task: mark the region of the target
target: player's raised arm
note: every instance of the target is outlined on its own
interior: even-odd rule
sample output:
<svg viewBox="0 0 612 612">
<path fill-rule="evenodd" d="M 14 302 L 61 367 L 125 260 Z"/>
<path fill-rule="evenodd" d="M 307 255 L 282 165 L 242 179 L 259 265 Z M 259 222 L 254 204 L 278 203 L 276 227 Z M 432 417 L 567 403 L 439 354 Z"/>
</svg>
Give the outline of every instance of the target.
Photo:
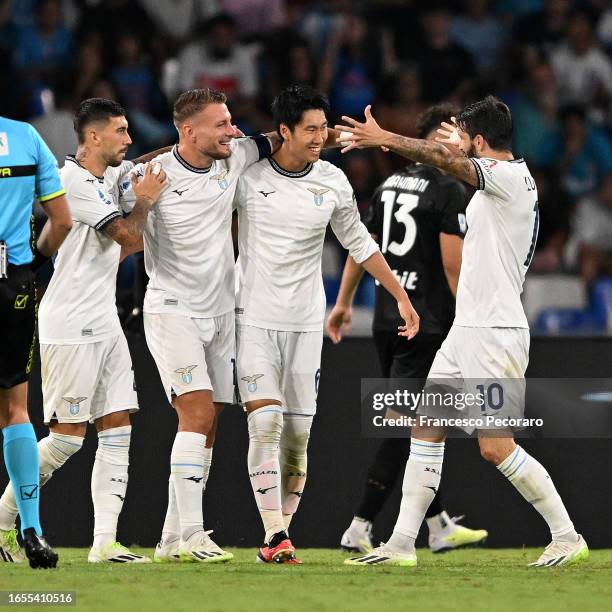
<svg viewBox="0 0 612 612">
<path fill-rule="evenodd" d="M 105 234 L 114 240 L 129 252 L 135 252 L 140 245 L 145 224 L 149 212 L 163 190 L 168 184 L 165 172 L 161 169 L 158 174 L 153 172 L 152 164 L 147 164 L 141 179 L 136 175 L 132 175 L 132 187 L 136 197 L 136 204 L 128 217 L 124 218 L 118 217 L 106 225 L 103 230 Z"/>
<path fill-rule="evenodd" d="M 341 117 L 346 125 L 337 125 L 336 129 L 341 131 L 339 138 L 344 147 L 341 152 L 345 153 L 353 149 L 376 147 L 384 147 L 396 153 L 413 161 L 431 165 L 445 171 L 474 186 L 478 186 L 478 178 L 474 165 L 463 151 L 458 154 L 450 151 L 444 144 L 454 145 L 458 147 L 469 145 L 469 136 L 461 134 L 457 126 L 445 123 L 436 142 L 402 136 L 382 129 L 371 113 L 371 105 L 365 108 L 365 122 L 361 123 L 347 116 Z"/>
</svg>

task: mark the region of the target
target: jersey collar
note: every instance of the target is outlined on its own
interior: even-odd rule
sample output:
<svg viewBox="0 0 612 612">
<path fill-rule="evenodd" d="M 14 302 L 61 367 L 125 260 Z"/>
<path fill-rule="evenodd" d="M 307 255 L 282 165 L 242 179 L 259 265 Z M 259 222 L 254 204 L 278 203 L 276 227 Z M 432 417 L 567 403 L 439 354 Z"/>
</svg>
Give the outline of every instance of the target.
<svg viewBox="0 0 612 612">
<path fill-rule="evenodd" d="M 280 166 L 272 157 L 268 157 L 268 160 L 273 169 L 280 174 L 287 177 L 294 178 L 298 178 L 306 176 L 313 169 L 313 164 L 309 163 L 303 170 L 296 172 L 292 172 L 285 169 Z"/>
<path fill-rule="evenodd" d="M 68 161 L 75 163 L 76 165 L 90 174 L 90 175 L 95 177 L 98 181 L 102 182 L 104 181 L 104 177 L 102 175 L 102 177 L 95 175 L 85 168 L 77 159 L 75 155 L 66 155 L 65 159 Z"/>
<path fill-rule="evenodd" d="M 172 150 L 174 156 L 180 164 L 188 170 L 192 172 L 200 174 L 204 174 L 209 172 L 213 164 L 205 168 L 199 168 L 191 165 L 179 154 L 177 145 L 175 145 Z"/>
</svg>

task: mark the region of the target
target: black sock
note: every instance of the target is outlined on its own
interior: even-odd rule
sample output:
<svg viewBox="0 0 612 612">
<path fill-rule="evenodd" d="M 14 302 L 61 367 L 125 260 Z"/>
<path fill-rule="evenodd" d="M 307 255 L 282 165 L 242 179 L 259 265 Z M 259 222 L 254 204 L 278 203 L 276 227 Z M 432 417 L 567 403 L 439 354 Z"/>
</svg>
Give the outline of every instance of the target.
<svg viewBox="0 0 612 612">
<path fill-rule="evenodd" d="M 366 484 L 363 496 L 356 515 L 369 521 L 373 521 L 390 495 L 398 476 L 403 473 L 409 455 L 410 447 L 409 439 L 401 438 L 392 438 L 383 440 L 368 470 Z"/>
</svg>

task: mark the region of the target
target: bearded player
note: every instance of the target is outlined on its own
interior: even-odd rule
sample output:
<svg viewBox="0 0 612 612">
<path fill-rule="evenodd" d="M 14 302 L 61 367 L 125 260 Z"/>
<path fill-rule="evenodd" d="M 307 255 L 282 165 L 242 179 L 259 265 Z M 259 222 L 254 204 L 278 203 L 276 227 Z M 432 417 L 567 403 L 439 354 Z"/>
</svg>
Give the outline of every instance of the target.
<svg viewBox="0 0 612 612">
<path fill-rule="evenodd" d="M 512 118 L 508 107 L 495 97 L 489 96 L 464 108 L 451 123 L 443 122 L 437 142 L 408 138 L 385 131 L 377 124 L 368 105 L 364 124 L 345 116 L 344 140 L 351 142 L 342 151 L 371 146 L 383 146 L 411 160 L 437 167 L 477 188 L 466 210 L 468 229 L 464 243 L 454 322 L 431 367 L 428 380 L 449 379 L 462 382 L 470 379 L 503 381 L 510 378 L 523 382 L 528 361 L 529 329 L 520 298 L 526 273 L 534 253 L 539 221 L 536 185 L 524 160 L 514 158 L 511 150 Z M 588 548 L 582 536 L 578 534 L 549 475 L 543 466 L 516 443 L 511 430 L 500 430 L 491 435 L 486 430 L 478 430 L 481 455 L 496 467 L 547 522 L 553 539 L 533 566 L 553 567 L 575 563 L 588 558 Z M 346 564 L 415 566 L 417 562 L 414 544 L 422 521 L 440 483 L 446 431 L 430 427 L 427 422 L 412 429 L 411 449 L 404 476 L 400 511 L 391 539 L 366 556 L 347 560 Z M 451 152 L 444 144 L 459 146 L 461 153 Z M 424 416 L 430 416 L 428 407 L 422 407 Z"/>
<path fill-rule="evenodd" d="M 420 332 L 412 341 L 406 342 L 396 334 L 399 321 L 394 300 L 382 287 L 377 286 L 373 328 L 373 334 L 383 377 L 425 380 L 435 355 L 452 325 L 464 234 L 467 228 L 465 217 L 468 193 L 461 182 L 433 167 L 421 164 L 410 164 L 387 178 L 376 191 L 365 223 L 400 282 L 409 295 L 420 317 Z M 405 438 L 388 438 L 382 441 L 369 468 L 363 495 L 356 514 L 341 540 L 341 546 L 344 550 L 367 553 L 372 549 L 372 527 L 375 518 L 392 492 L 396 481 L 405 466 L 410 447 Z M 438 491 L 425 517 L 429 532 L 429 547 L 434 552 L 441 552 L 479 542 L 487 537 L 487 531 L 465 528 L 445 511 Z M 364 269 L 348 257 L 336 303 L 327 320 L 327 330 L 334 344 L 341 340 L 344 327 L 350 326 L 353 298 Z M 448 121 L 459 110 L 448 104 L 441 104 L 429 108 L 418 118 L 417 127 L 418 137 L 433 141 L 441 122 Z"/>
</svg>

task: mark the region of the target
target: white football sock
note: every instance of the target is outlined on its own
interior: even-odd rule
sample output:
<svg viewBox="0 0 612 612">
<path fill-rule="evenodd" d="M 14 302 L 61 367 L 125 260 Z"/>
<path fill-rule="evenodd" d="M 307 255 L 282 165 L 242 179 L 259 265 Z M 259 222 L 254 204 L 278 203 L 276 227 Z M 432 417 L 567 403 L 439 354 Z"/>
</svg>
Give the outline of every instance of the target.
<svg viewBox="0 0 612 612">
<path fill-rule="evenodd" d="M 281 408 L 276 405 L 269 405 L 255 410 L 248 415 L 249 447 L 247 460 L 249 475 L 257 504 L 265 530 L 265 542 L 268 542 L 271 536 L 285 529 L 282 512 L 281 495 L 281 475 L 279 457 L 280 451 L 279 447 L 283 426 L 283 416 Z"/>
<path fill-rule="evenodd" d="M 280 459 L 282 486 L 281 491 L 282 511 L 285 529 L 289 528 L 293 516 L 297 510 L 304 488 L 307 476 L 307 449 L 313 417 L 300 415 L 285 414 L 283 420 L 283 428 L 280 443 Z"/>
<path fill-rule="evenodd" d="M 44 485 L 51 477 L 54 471 L 61 467 L 70 457 L 81 449 L 84 441 L 82 437 L 61 434 L 50 432 L 48 436 L 42 439 L 38 443 L 40 478 L 40 486 Z M 0 500 L 0 529 L 9 530 L 14 528 L 18 512 L 12 487 L 10 480 Z"/>
<path fill-rule="evenodd" d="M 203 493 L 206 489 L 207 483 L 209 476 L 212 462 L 213 448 L 204 448 L 204 469 L 203 476 L 202 485 Z"/>
<path fill-rule="evenodd" d="M 94 509 L 94 539 L 93 546 L 100 548 L 116 541 L 116 534 L 118 518 L 123 506 L 128 481 L 129 452 L 131 433 L 131 426 L 123 426 L 100 431 L 98 435 L 98 447 L 96 452 L 91 481 L 91 490 Z"/>
<path fill-rule="evenodd" d="M 414 553 L 414 544 L 427 509 L 435 497 L 439 486 L 444 456 L 444 442 L 438 443 L 419 440 L 412 438 L 411 443 L 410 454 L 406 466 L 402 488 L 402 497 L 399 515 L 395 525 L 393 533 L 386 545 L 391 551 Z"/>
<path fill-rule="evenodd" d="M 162 531 L 162 541 L 166 543 L 170 543 L 180 539 L 180 524 L 174 486 L 173 476 L 170 474 L 168 486 L 168 503 L 167 510 Z M 213 448 L 205 448 L 204 451 L 203 477 L 202 482 L 202 493 L 205 491 L 212 460 Z"/>
<path fill-rule="evenodd" d="M 180 524 L 173 479 L 173 475 L 171 473 L 168 483 L 168 503 L 167 510 L 162 530 L 162 541 L 168 543 L 180 539 Z"/>
<path fill-rule="evenodd" d="M 206 439 L 205 435 L 193 432 L 185 432 L 179 431 L 176 435 L 171 454 L 171 475 L 179 518 L 181 540 L 185 542 L 196 533 L 203 531 L 202 490 L 202 483 L 204 476 L 204 451 Z"/>
<path fill-rule="evenodd" d="M 563 503 L 551 479 L 544 467 L 521 447 L 517 445 L 514 451 L 501 463 L 497 467 L 529 503 L 531 503 L 542 516 L 549 526 L 553 540 L 573 542 L 577 541 L 578 535 Z"/>
</svg>

